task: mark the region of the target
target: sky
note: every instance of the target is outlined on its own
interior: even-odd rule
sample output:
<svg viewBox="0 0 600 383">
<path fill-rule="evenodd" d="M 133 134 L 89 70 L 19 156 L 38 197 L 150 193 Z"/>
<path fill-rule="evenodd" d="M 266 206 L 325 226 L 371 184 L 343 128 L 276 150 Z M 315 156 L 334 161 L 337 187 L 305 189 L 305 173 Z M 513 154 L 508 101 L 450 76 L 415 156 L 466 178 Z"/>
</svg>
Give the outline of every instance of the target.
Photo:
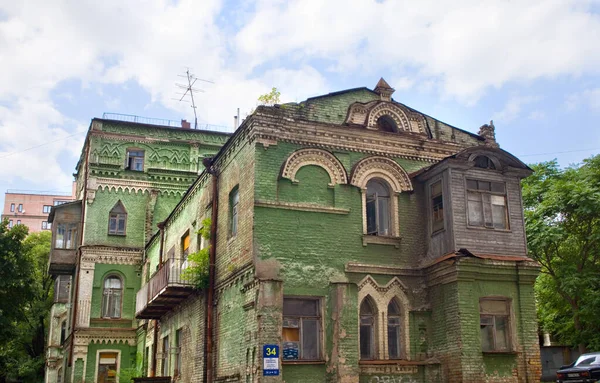
<svg viewBox="0 0 600 383">
<path fill-rule="evenodd" d="M 243 118 L 256 106 L 258 97 L 276 86 L 281 92 L 281 102 L 299 102 L 306 98 L 340 90 L 365 86 L 372 89 L 381 76 L 395 89 L 394 99 L 449 124 L 476 133 L 481 125 L 493 120 L 499 145 L 528 163 L 557 159 L 561 166 L 579 163 L 600 150 L 600 0 L 485 0 L 421 1 L 295 0 L 127 0 L 39 0 L 0 0 L 0 204 L 6 189 L 70 191 L 73 175 L 91 119 L 109 112 L 172 120 L 194 120 L 191 104 L 177 101 L 180 83 L 187 68 L 200 79 L 196 100 L 199 123 L 231 126 L 238 107 Z"/>
</svg>

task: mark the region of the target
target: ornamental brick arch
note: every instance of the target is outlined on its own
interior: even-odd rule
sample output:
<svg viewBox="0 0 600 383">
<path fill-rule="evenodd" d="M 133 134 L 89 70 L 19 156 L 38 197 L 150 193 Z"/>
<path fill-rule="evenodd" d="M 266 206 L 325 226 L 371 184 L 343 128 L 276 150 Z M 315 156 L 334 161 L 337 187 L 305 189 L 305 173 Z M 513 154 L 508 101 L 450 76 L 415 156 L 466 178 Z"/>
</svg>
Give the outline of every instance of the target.
<svg viewBox="0 0 600 383">
<path fill-rule="evenodd" d="M 350 184 L 366 191 L 366 187 L 368 181 L 373 178 L 380 178 L 385 180 L 390 186 L 395 193 L 400 193 L 404 191 L 412 191 L 413 187 L 407 172 L 398 164 L 389 158 L 377 156 L 371 156 L 363 159 L 356 164 L 353 169 Z"/>
<path fill-rule="evenodd" d="M 312 148 L 302 149 L 296 151 L 290 155 L 283 165 L 280 177 L 288 179 L 295 183 L 299 182 L 296 178 L 297 172 L 303 167 L 309 165 L 314 165 L 323 168 L 328 174 L 330 178 L 329 186 L 332 187 L 338 184 L 347 184 L 347 174 L 341 162 L 331 153 L 325 150 Z"/>
<path fill-rule="evenodd" d="M 380 118 L 384 116 L 390 117 L 396 124 L 399 131 L 406 131 L 410 132 L 412 131 L 410 123 L 408 118 L 404 112 L 398 107 L 392 103 L 381 103 L 371 109 L 368 113 L 367 120 L 367 128 L 372 129 L 377 129 L 377 123 Z"/>
<path fill-rule="evenodd" d="M 379 285 L 369 274 L 358 283 L 358 310 L 365 299 L 370 299 L 371 303 L 377 311 L 378 315 L 376 323 L 376 354 L 378 359 L 389 359 L 389 354 L 387 345 L 388 333 L 388 306 L 390 302 L 395 301 L 401 310 L 402 325 L 401 326 L 402 345 L 400 351 L 401 359 L 410 359 L 410 351 L 409 314 L 411 307 L 407 292 L 408 290 L 406 286 L 398 277 L 394 277 L 385 285 Z M 360 313 L 358 315 L 360 319 Z"/>
</svg>

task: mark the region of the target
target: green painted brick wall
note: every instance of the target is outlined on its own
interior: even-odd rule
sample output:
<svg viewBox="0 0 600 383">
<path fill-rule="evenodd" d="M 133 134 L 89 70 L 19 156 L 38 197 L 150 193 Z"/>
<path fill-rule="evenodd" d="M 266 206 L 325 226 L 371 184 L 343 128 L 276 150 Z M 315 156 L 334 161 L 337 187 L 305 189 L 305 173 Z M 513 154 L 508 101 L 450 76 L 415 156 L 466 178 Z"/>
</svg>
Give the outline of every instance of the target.
<svg viewBox="0 0 600 383">
<path fill-rule="evenodd" d="M 149 194 L 140 192 L 136 193 L 120 192 L 98 190 L 93 203 L 87 205 L 85 228 L 84 245 L 100 245 L 122 247 L 136 247 L 140 248 L 144 246 L 145 238 L 146 207 L 149 200 Z M 126 235 L 122 236 L 118 235 L 108 235 L 108 231 L 109 215 L 111 210 L 119 200 L 122 202 L 127 212 Z"/>
<path fill-rule="evenodd" d="M 95 382 L 97 371 L 97 358 L 98 352 L 107 351 L 107 352 L 116 351 L 120 351 L 119 369 L 122 370 L 122 369 L 135 367 L 136 353 L 136 347 L 121 343 L 117 344 L 107 343 L 96 343 L 92 342 L 88 347 L 85 376 L 85 382 Z"/>
<path fill-rule="evenodd" d="M 95 266 L 92 297 L 91 318 L 100 318 L 101 314 L 102 295 L 103 287 L 103 282 L 106 277 L 112 274 L 120 275 L 124 283 L 124 291 L 122 299 L 122 319 L 134 319 L 135 311 L 135 295 L 141 285 L 141 276 L 139 266 L 127 265 L 103 264 L 96 264 Z"/>
</svg>

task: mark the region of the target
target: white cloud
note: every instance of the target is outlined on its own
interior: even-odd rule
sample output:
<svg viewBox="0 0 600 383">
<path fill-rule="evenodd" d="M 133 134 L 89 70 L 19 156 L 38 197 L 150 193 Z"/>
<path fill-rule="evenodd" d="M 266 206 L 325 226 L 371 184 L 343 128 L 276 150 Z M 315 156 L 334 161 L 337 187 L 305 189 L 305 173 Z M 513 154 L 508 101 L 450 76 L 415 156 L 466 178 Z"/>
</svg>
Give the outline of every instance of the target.
<svg viewBox="0 0 600 383">
<path fill-rule="evenodd" d="M 600 34 L 600 17 L 588 11 L 589 1 L 551 0 L 543 2 L 522 2 L 463 0 L 448 2 L 428 0 L 409 5 L 395 1 L 373 2 L 357 0 L 272 0 L 242 1 L 239 7 L 224 6 L 223 0 L 58 1 L 32 0 L 5 2 L 0 5 L 0 71 L 0 105 L 8 105 L 0 108 L 0 156 L 72 133 L 82 125 L 57 111 L 50 94 L 62 82 L 75 79 L 96 92 L 101 84 L 122 85 L 129 82 L 137 83 L 151 95 L 152 101 L 189 116 L 189 106 L 172 100 L 176 75 L 189 65 L 198 76 L 216 82 L 202 87 L 207 91 L 197 96 L 200 121 L 230 125 L 237 106 L 244 112 L 254 108 L 257 96 L 276 86 L 282 91 L 282 101 L 297 101 L 331 90 L 316 63 L 329 71 L 377 78 L 383 70 L 391 73 L 393 87 L 436 93 L 473 105 L 490 87 L 501 87 L 508 83 L 565 75 L 597 74 L 600 70 L 600 53 L 596 43 Z M 0 177 L 10 180 L 25 174 L 19 167 L 25 158 L 30 180 L 42 184 L 53 178 L 66 179 L 70 177 L 59 168 L 58 157 L 66 155 L 76 157 L 81 146 L 67 141 L 49 145 L 45 149 L 7 157 L 0 171 Z M 510 101 L 496 118 L 509 120 L 519 115 L 526 99 Z M 592 106 L 600 104 L 593 93 L 576 95 Z M 119 99 L 119 95 L 104 93 L 109 105 Z"/>
<path fill-rule="evenodd" d="M 537 109 L 532 111 L 531 111 L 528 116 L 528 117 L 530 120 L 539 121 L 543 120 L 546 118 L 546 114 L 544 111 Z"/>
<path fill-rule="evenodd" d="M 507 123 L 514 120 L 519 117 L 520 117 L 523 107 L 539 100 L 539 98 L 534 96 L 512 96 L 507 102 L 502 110 L 493 114 L 493 120 L 502 122 Z M 529 118 L 537 116 L 532 113 L 529 114 Z"/>
<path fill-rule="evenodd" d="M 573 111 L 579 109 L 582 105 L 591 109 L 600 111 L 600 88 L 593 88 L 591 89 L 587 89 L 583 91 L 570 94 L 566 97 L 565 104 L 568 110 Z"/>
<path fill-rule="evenodd" d="M 542 2 L 519 2 L 466 0 L 455 2 L 423 1 L 407 6 L 406 2 L 388 1 L 379 3 L 356 0 L 341 1 L 296 0 L 288 2 L 262 1 L 257 3 L 257 12 L 251 21 L 236 36 L 236 47 L 251 65 L 258 65 L 285 54 L 296 54 L 333 60 L 332 69 L 361 68 L 371 72 L 386 68 L 401 70 L 405 65 L 418 68 L 420 78 L 438 77 L 442 79 L 443 93 L 472 104 L 490 87 L 500 87 L 506 83 L 567 74 L 598 73 L 600 66 L 600 52 L 597 48 L 597 40 L 600 35 L 600 17 L 587 11 L 590 2 L 553 0 Z"/>
</svg>

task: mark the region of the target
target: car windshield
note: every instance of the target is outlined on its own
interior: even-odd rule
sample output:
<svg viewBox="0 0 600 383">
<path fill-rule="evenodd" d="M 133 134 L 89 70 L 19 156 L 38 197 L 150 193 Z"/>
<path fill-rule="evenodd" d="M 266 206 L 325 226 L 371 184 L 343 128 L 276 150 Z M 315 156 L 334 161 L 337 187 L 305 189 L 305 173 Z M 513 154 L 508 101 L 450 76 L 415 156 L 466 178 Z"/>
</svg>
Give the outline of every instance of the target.
<svg viewBox="0 0 600 383">
<path fill-rule="evenodd" d="M 578 359 L 574 366 L 588 366 L 592 364 L 600 364 L 597 360 L 597 356 L 581 355 Z"/>
</svg>

